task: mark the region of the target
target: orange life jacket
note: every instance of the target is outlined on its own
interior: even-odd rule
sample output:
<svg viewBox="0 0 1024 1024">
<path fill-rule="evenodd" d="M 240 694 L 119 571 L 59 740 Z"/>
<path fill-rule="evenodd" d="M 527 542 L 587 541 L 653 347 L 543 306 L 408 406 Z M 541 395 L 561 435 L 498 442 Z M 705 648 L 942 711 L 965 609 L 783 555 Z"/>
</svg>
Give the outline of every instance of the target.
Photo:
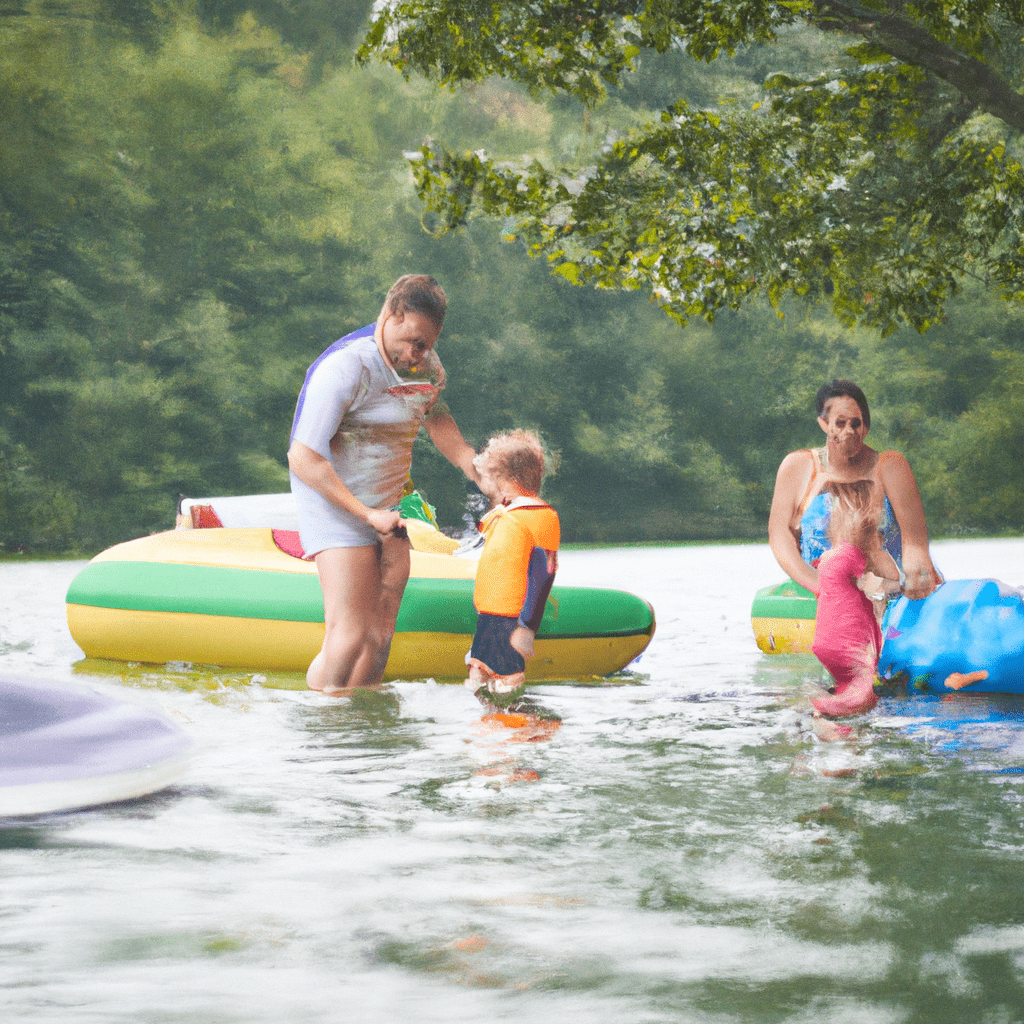
<svg viewBox="0 0 1024 1024">
<path fill-rule="evenodd" d="M 538 627 L 557 566 L 557 552 L 560 542 L 560 527 L 557 511 L 537 497 L 525 496 L 491 510 L 481 521 L 480 528 L 485 537 L 485 546 L 479 562 L 474 591 L 474 603 L 478 612 L 517 618 L 534 630 Z"/>
</svg>

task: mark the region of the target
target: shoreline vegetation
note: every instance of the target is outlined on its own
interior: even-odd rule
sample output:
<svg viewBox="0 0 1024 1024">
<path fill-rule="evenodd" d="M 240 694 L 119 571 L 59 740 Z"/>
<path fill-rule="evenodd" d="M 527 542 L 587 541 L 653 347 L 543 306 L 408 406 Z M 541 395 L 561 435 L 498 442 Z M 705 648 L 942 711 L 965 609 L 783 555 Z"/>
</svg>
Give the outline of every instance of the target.
<svg viewBox="0 0 1024 1024">
<path fill-rule="evenodd" d="M 819 383 L 840 375 L 857 381 L 872 399 L 871 446 L 901 450 L 914 468 L 934 536 L 1011 536 L 1024 531 L 1024 347 L 1024 307 L 967 278 L 947 305 L 945 319 L 922 334 L 909 327 L 887 335 L 840 324 L 828 306 L 812 300 L 755 301 L 681 327 L 644 293 L 574 286 L 496 222 L 473 218 L 455 232 L 440 233 L 419 199 L 405 155 L 436 134 L 445 144 L 513 161 L 528 152 L 567 166 L 589 166 L 609 138 L 624 138 L 682 97 L 697 110 L 719 109 L 721 99 L 764 108 L 767 73 L 810 73 L 845 61 L 842 40 L 803 29 L 704 66 L 677 49 L 646 54 L 603 103 L 587 110 L 574 97 L 535 98 L 519 85 L 492 78 L 454 94 L 383 65 L 351 63 L 372 5 L 361 0 L 275 11 L 202 15 L 143 2 L 146 18 L 120 21 L 110 4 L 83 0 L 73 20 L 41 4 L 4 18 L 0 50 L 4 185 L 0 212 L 0 558 L 54 557 L 53 552 L 89 552 L 166 528 L 170 494 L 268 494 L 288 488 L 284 451 L 305 368 L 335 339 L 371 320 L 389 284 L 409 270 L 432 273 L 449 292 L 449 314 L 437 348 L 450 380 L 444 396 L 471 444 L 515 426 L 536 430 L 562 463 L 544 491 L 562 517 L 567 545 L 696 544 L 763 539 L 777 466 L 789 450 L 821 444 L 812 403 Z M 464 481 L 428 443 L 416 443 L 415 478 L 446 524 L 462 521 Z"/>
</svg>

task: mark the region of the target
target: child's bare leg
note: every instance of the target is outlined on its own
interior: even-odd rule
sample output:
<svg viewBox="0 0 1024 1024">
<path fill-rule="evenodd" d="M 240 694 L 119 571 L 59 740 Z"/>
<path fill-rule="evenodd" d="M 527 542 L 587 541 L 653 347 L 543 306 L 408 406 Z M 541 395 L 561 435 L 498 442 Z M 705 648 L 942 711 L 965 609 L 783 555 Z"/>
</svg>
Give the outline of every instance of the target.
<svg viewBox="0 0 1024 1024">
<path fill-rule="evenodd" d="M 842 725 L 827 718 L 823 718 L 816 714 L 812 719 L 812 728 L 815 735 L 821 742 L 833 742 L 850 738 L 853 730 L 848 726 Z"/>
<path fill-rule="evenodd" d="M 841 693 L 827 694 L 812 698 L 811 703 L 815 710 L 821 714 L 831 717 L 840 717 L 863 713 L 874 708 L 878 702 L 878 698 L 873 689 L 874 675 L 865 673 L 859 675 L 845 687 Z"/>
<path fill-rule="evenodd" d="M 508 675 L 497 675 L 474 660 L 469 662 L 469 669 L 468 678 L 465 682 L 466 687 L 475 693 L 482 690 L 490 694 L 507 694 L 512 692 L 525 684 L 525 675 L 522 671 Z"/>
<path fill-rule="evenodd" d="M 465 682 L 466 687 L 475 693 L 482 688 L 486 689 L 490 676 L 477 662 L 470 662 L 469 667 L 468 678 Z"/>
<path fill-rule="evenodd" d="M 489 679 L 487 686 L 490 692 L 498 694 L 507 694 L 512 692 L 525 684 L 525 673 L 519 672 L 508 675 L 500 676 L 494 676 Z"/>
<path fill-rule="evenodd" d="M 825 650 L 817 655 L 836 682 L 834 694 L 825 694 L 812 698 L 811 702 L 816 712 L 832 717 L 838 717 L 863 713 L 875 707 L 878 701 L 874 690 L 877 662 L 877 652 L 872 644 L 866 644 L 861 649 L 851 651 Z"/>
</svg>

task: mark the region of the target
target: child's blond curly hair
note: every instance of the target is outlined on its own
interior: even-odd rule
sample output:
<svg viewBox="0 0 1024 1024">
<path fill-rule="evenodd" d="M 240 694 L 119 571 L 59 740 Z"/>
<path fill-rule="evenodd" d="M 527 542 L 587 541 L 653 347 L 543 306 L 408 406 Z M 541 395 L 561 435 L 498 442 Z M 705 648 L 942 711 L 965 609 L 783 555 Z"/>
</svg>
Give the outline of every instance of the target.
<svg viewBox="0 0 1024 1024">
<path fill-rule="evenodd" d="M 532 495 L 539 494 L 543 478 L 549 466 L 554 460 L 547 456 L 539 436 L 533 432 L 521 429 L 514 429 L 491 437 L 478 456 L 476 460 L 493 460 L 494 472 L 513 481 L 526 493 Z"/>
<path fill-rule="evenodd" d="M 843 540 L 849 542 L 867 554 L 879 545 L 880 540 L 878 532 L 882 506 L 876 499 L 876 488 L 871 480 L 863 479 L 851 482 L 829 481 L 825 488 L 832 498 L 828 534 L 833 546 Z"/>
</svg>

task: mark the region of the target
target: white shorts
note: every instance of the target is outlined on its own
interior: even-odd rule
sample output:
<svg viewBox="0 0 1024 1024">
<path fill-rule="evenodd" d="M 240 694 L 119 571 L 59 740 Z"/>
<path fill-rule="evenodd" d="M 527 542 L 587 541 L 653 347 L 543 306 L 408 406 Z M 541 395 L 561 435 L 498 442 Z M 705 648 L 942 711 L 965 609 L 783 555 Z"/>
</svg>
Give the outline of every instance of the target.
<svg viewBox="0 0 1024 1024">
<path fill-rule="evenodd" d="M 332 548 L 358 547 L 374 545 L 379 539 L 376 530 L 368 524 L 329 502 L 318 493 L 292 477 L 292 489 L 296 499 L 300 540 L 303 550 L 308 558 L 321 551 Z"/>
</svg>

